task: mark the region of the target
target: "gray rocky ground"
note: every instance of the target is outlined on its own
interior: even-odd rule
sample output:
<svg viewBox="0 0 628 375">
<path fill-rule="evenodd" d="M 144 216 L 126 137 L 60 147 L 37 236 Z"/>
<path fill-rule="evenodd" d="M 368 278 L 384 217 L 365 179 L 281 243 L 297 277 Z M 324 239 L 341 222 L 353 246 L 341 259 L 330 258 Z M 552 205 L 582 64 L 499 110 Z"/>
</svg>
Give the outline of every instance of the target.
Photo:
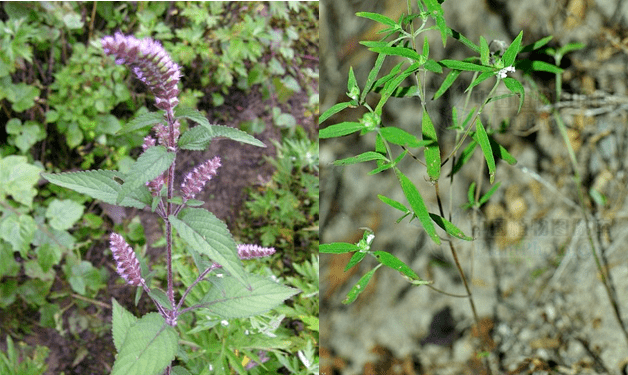
<svg viewBox="0 0 628 375">
<path fill-rule="evenodd" d="M 475 229 L 476 241 L 455 243 L 471 285 L 481 323 L 479 333 L 471 331 L 473 320 L 467 299 L 445 296 L 425 287 L 412 287 L 395 271 L 380 268 L 368 289 L 350 306 L 341 303 L 353 284 L 377 263 L 367 258 L 355 272 L 343 272 L 348 256 L 321 255 L 321 374 L 477 374 L 485 373 L 474 354 L 480 339 L 491 348 L 490 364 L 495 374 L 626 374 L 628 343 L 615 317 L 592 256 L 567 149 L 546 107 L 535 97 L 530 83 L 526 83 L 527 99 L 521 114 L 515 115 L 516 101 L 496 105 L 486 112 L 485 122 L 496 128 L 502 119 L 510 120 L 511 130 L 497 138 L 519 161 L 514 167 L 500 161 L 495 178 L 503 183 L 490 202 L 475 214 L 459 208 L 465 202 L 470 182 L 482 180 L 484 193 L 490 185 L 480 172 L 483 161 L 478 153 L 450 188 L 444 178 L 440 186 L 447 212 L 451 206 L 452 221 L 469 235 Z M 628 2 L 592 0 L 546 1 L 446 1 L 443 6 L 448 24 L 477 43 L 480 37 L 510 41 L 523 29 L 523 45 L 553 34 L 556 48 L 575 41 L 587 46 L 565 58 L 560 112 L 576 155 L 586 192 L 595 187 L 607 200 L 599 205 L 587 194 L 585 205 L 596 247 L 605 253 L 624 321 L 628 321 L 628 228 L 626 208 L 628 146 L 627 121 L 628 97 Z M 367 176 L 373 165 L 331 166 L 332 161 L 373 149 L 373 138 L 352 136 L 321 142 L 321 242 L 356 242 L 362 235 L 361 226 L 375 229 L 374 249 L 392 252 L 440 289 L 460 294 L 465 292 L 447 246 L 435 246 L 421 228 L 406 220 L 396 225 L 397 213 L 377 200 L 378 193 L 406 203 L 395 177 L 390 173 Z M 379 12 L 395 19 L 407 8 L 404 1 L 321 1 L 321 112 L 345 98 L 348 67 L 352 65 L 359 83 L 363 84 L 376 56 L 356 42 L 366 39 L 376 40 L 372 22 L 354 16 L 357 11 Z M 450 107 L 464 105 L 464 84 L 443 100 L 427 104 L 445 149 L 451 150 Z M 385 121 L 413 132 L 421 116 L 420 103 L 411 99 L 393 99 L 384 112 Z M 423 167 L 409 161 L 400 167 L 417 184 L 431 212 L 436 212 L 436 199 Z M 459 58 L 468 52 L 451 40 L 443 50 L 436 32 L 431 40 L 433 58 Z M 531 77 L 542 93 L 555 93 L 553 76 L 543 75 Z M 345 117 L 335 117 L 333 122 L 358 120 L 360 113 L 347 111 Z M 436 90 L 443 76 L 428 82 L 428 90 Z M 483 99 L 482 86 L 471 102 Z M 432 323 L 436 317 L 443 327 L 439 332 Z"/>
</svg>

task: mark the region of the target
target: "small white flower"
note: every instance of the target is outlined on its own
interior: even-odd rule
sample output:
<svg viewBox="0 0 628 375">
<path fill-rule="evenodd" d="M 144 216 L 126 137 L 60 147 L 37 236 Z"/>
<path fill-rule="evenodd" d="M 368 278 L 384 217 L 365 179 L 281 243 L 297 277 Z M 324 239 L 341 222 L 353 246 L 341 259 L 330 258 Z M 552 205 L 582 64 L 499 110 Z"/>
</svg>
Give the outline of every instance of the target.
<svg viewBox="0 0 628 375">
<path fill-rule="evenodd" d="M 512 66 L 510 66 L 500 70 L 498 73 L 498 77 L 502 79 L 505 78 L 506 78 L 508 72 L 515 72 L 515 68 Z"/>
</svg>

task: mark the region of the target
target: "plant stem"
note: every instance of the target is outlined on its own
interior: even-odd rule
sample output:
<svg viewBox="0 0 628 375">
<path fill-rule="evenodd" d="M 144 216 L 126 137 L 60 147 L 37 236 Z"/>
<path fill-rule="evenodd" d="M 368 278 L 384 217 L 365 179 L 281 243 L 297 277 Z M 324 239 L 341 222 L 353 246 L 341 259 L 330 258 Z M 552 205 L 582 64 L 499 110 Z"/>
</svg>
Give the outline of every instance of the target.
<svg viewBox="0 0 628 375">
<path fill-rule="evenodd" d="M 476 328 L 479 336 L 480 328 L 479 319 L 475 305 L 471 289 L 468 284 L 467 279 L 459 261 L 455 248 L 452 241 L 448 241 L 448 242 L 453 258 L 466 291 L 474 319 Z M 435 181 L 434 184 L 440 216 L 444 218 L 444 213 L 441 200 L 440 198 L 438 181 Z M 484 358 L 484 365 L 486 369 L 488 374 L 491 375 L 492 373 L 489 363 L 487 358 Z M 487 351 L 486 344 L 480 336 L 480 346 L 483 351 Z M 451 237 L 449 233 L 447 237 Z"/>
<path fill-rule="evenodd" d="M 172 213 L 172 205 L 171 200 L 173 196 L 174 189 L 173 186 L 175 173 L 176 153 L 175 149 L 175 157 L 168 171 L 167 186 L 167 190 L 166 215 L 165 224 L 166 222 L 166 233 L 167 251 L 166 255 L 168 283 L 168 297 L 171 303 L 171 310 L 174 311 L 175 305 L 173 285 L 172 262 L 172 226 L 170 221 L 168 218 Z M 166 116 L 169 127 L 169 131 L 170 145 L 174 144 L 174 124 L 175 120 L 173 111 L 168 109 Z"/>
</svg>

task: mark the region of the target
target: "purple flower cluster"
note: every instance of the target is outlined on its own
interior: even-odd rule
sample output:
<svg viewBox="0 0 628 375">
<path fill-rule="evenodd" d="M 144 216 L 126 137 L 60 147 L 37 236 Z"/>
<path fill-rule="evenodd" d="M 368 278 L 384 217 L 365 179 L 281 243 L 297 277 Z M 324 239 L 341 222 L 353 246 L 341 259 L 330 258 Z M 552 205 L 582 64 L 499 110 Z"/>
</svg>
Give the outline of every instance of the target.
<svg viewBox="0 0 628 375">
<path fill-rule="evenodd" d="M 132 36 L 126 36 L 118 32 L 113 36 L 106 36 L 101 39 L 102 46 L 106 54 L 114 56 L 116 64 L 126 64 L 139 79 L 147 85 L 156 98 L 156 106 L 161 109 L 172 111 L 177 104 L 179 91 L 177 85 L 181 76 L 180 68 L 171 58 L 160 43 L 150 38 L 138 39 Z"/>
<path fill-rule="evenodd" d="M 275 253 L 275 249 L 273 247 L 269 248 L 263 247 L 253 244 L 239 244 L 237 246 L 238 254 L 240 259 L 245 260 L 264 257 L 269 256 Z"/>
<path fill-rule="evenodd" d="M 190 199 L 194 199 L 195 195 L 201 191 L 204 186 L 211 178 L 217 174 L 217 170 L 221 165 L 220 158 L 217 156 L 212 159 L 208 160 L 204 163 L 198 166 L 188 173 L 182 182 L 181 189 L 184 202 Z"/>
<path fill-rule="evenodd" d="M 145 281 L 141 276 L 141 271 L 139 262 L 133 249 L 129 246 L 121 235 L 112 232 L 110 236 L 110 245 L 117 267 L 117 271 L 121 277 L 125 279 L 129 285 L 136 286 L 145 285 Z"/>
</svg>

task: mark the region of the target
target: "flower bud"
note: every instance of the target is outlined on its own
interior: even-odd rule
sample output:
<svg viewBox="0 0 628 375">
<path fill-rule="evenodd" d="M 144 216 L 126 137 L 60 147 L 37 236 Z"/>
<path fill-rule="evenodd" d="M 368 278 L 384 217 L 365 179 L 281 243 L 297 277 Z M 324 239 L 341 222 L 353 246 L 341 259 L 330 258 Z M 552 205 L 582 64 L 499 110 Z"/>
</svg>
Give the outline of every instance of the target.
<svg viewBox="0 0 628 375">
<path fill-rule="evenodd" d="M 211 178 L 217 174 L 217 170 L 221 165 L 220 158 L 217 156 L 198 166 L 188 173 L 181 186 L 184 201 L 194 198 L 196 194 L 200 192 L 204 186 Z"/>
<path fill-rule="evenodd" d="M 263 247 L 253 244 L 239 244 L 237 246 L 238 254 L 240 259 L 245 260 L 264 257 L 269 256 L 275 253 L 277 251 L 273 247 L 269 248 Z"/>
</svg>

